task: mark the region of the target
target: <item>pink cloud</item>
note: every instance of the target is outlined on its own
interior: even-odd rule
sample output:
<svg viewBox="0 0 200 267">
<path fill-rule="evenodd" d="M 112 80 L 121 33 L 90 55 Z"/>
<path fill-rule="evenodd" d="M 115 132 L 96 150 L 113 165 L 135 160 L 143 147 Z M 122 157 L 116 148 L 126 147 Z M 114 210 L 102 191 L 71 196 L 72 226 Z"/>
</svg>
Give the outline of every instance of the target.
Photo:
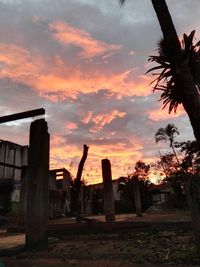
<svg viewBox="0 0 200 267">
<path fill-rule="evenodd" d="M 93 114 L 90 110 L 84 117 L 82 120 L 82 121 L 84 124 L 88 124 L 92 119 Z"/>
<path fill-rule="evenodd" d="M 74 44 L 82 49 L 81 56 L 87 58 L 88 58 L 101 55 L 111 51 L 115 51 L 120 49 L 122 47 L 118 45 L 110 45 L 98 40 L 94 39 L 91 35 L 90 33 L 86 32 L 87 31 L 72 26 L 63 22 L 59 21 L 58 21 L 51 24 L 50 23 L 50 28 L 53 32 L 53 34 L 54 38 L 62 44 L 66 45 L 70 44 Z"/>
<path fill-rule="evenodd" d="M 33 55 L 27 50 L 23 48 L 9 44 L 0 44 L 0 66 L 1 70 L 0 74 L 0 78 L 8 78 L 32 87 L 37 91 L 40 96 L 45 97 L 55 102 L 57 101 L 61 101 L 69 97 L 75 99 L 79 93 L 94 93 L 101 89 L 108 89 L 112 94 L 116 94 L 119 98 L 123 96 L 145 96 L 151 94 L 151 88 L 148 86 L 149 78 L 145 76 L 141 76 L 136 79 L 133 76 L 133 71 L 132 69 L 117 73 L 108 74 L 94 69 L 86 71 L 82 71 L 80 67 L 72 67 L 65 64 L 60 56 L 55 54 L 53 63 L 50 65 L 45 58 L 38 54 L 37 55 Z"/>
<path fill-rule="evenodd" d="M 66 127 L 68 128 L 66 129 L 73 130 L 74 130 L 78 128 L 77 124 L 73 122 L 69 122 Z"/>
<path fill-rule="evenodd" d="M 148 115 L 151 120 L 156 121 L 165 120 L 169 120 L 172 116 L 173 114 L 173 117 L 177 117 L 181 116 L 185 114 L 185 111 L 182 106 L 179 106 L 179 107 L 176 113 L 170 114 L 168 112 L 168 108 L 163 109 L 160 107 L 156 109 L 154 109 L 150 111 L 149 111 Z"/>
<path fill-rule="evenodd" d="M 96 125 L 90 129 L 90 132 L 97 132 L 104 128 L 105 125 L 110 124 L 113 120 L 117 118 L 117 117 L 122 118 L 126 115 L 126 112 L 121 112 L 117 110 L 114 110 L 108 113 L 101 113 L 97 115 L 92 115 L 94 114 L 90 111 L 86 114 L 82 120 L 83 123 L 87 124 L 90 122 L 92 122 Z"/>
<path fill-rule="evenodd" d="M 35 79 L 38 73 L 38 66 L 42 62 L 40 62 L 39 58 L 33 58 L 28 51 L 18 46 L 17 46 L 10 44 L 5 44 L 1 43 L 0 46 L 0 70 L 1 68 L 0 77 L 2 78 L 6 77 L 10 78 L 14 80 L 20 81 L 25 83 L 29 80 L 30 84 Z"/>
</svg>

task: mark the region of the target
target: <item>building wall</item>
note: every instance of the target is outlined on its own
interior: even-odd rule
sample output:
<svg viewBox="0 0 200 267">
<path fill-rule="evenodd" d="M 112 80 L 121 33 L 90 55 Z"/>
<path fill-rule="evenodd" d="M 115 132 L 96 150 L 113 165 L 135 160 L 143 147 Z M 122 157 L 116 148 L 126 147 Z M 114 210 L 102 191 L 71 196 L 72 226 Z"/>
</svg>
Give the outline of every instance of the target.
<svg viewBox="0 0 200 267">
<path fill-rule="evenodd" d="M 65 169 L 59 169 L 57 170 L 51 170 L 49 174 L 49 199 L 50 213 L 50 217 L 58 217 L 65 213 L 69 212 L 70 200 L 70 184 L 71 174 Z M 9 164 L 20 167 L 28 165 L 28 146 L 23 146 L 7 141 L 2 140 L 0 143 L 0 162 L 3 163 Z M 0 181 L 4 183 L 3 181 L 7 179 L 7 183 L 9 179 L 12 183 L 13 181 L 14 189 L 10 197 L 11 205 L 12 209 L 12 213 L 17 215 L 19 212 L 19 208 L 21 185 L 21 169 L 11 168 L 13 167 L 8 167 L 0 165 Z M 1 197 L 0 199 L 0 207 L 1 205 Z"/>
<path fill-rule="evenodd" d="M 0 161 L 1 163 L 5 163 L 21 167 L 21 166 L 26 165 L 27 165 L 28 161 L 28 146 L 23 146 L 7 141 L 0 141 Z M 15 181 L 20 181 L 21 179 L 21 170 L 9 167 L 3 166 L 0 165 L 0 179 L 12 179 Z"/>
<path fill-rule="evenodd" d="M 92 209 L 92 204 L 94 200 L 93 198 L 95 195 L 95 201 L 98 202 L 100 209 L 103 209 L 103 200 L 104 196 L 103 191 L 103 183 L 97 183 L 99 184 L 88 185 L 87 187 L 90 192 L 90 196 L 89 199 L 86 200 L 84 204 L 85 208 L 85 212 L 86 214 L 90 214 L 94 213 L 92 212 L 93 208 Z M 118 179 L 114 180 L 112 180 L 113 192 L 113 197 L 114 201 L 120 200 L 120 192 L 118 192 L 118 187 L 120 180 Z"/>
<path fill-rule="evenodd" d="M 70 212 L 70 186 L 71 176 L 70 172 L 65 169 L 58 169 L 54 170 L 51 170 L 49 176 L 49 217 L 52 218 L 60 217 L 65 216 Z"/>
<path fill-rule="evenodd" d="M 28 164 L 28 146 L 23 146 L 7 141 L 1 140 L 0 143 L 0 162 L 2 163 L 11 164 L 11 165 L 20 167 L 24 166 Z M 19 169 L 14 168 L 0 165 L 0 179 L 1 180 L 3 185 L 3 181 L 8 180 L 13 183 L 14 187 L 14 189 L 11 194 L 10 198 L 11 202 L 11 208 L 13 213 L 16 213 L 18 209 L 19 205 L 20 197 L 20 190 L 21 174 L 21 170 Z"/>
</svg>

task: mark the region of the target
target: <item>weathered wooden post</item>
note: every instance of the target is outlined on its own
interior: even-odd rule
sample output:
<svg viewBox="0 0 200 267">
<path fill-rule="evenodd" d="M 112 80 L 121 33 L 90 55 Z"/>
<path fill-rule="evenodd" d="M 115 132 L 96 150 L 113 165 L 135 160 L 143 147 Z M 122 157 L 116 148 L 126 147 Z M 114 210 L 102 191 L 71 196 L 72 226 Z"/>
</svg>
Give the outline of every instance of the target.
<svg viewBox="0 0 200 267">
<path fill-rule="evenodd" d="M 134 196 L 135 204 L 136 214 L 138 217 L 142 217 L 142 212 L 141 199 L 139 185 L 139 181 L 137 177 L 135 177 L 134 180 Z"/>
<path fill-rule="evenodd" d="M 48 245 L 47 226 L 48 228 L 48 195 L 49 173 L 49 135 L 48 130 L 47 123 L 44 119 L 40 119 L 31 123 L 30 132 L 29 150 L 28 167 L 29 165 L 28 174 L 27 195 L 26 228 L 26 249 L 45 249 Z"/>
<path fill-rule="evenodd" d="M 112 181 L 111 166 L 110 161 L 107 159 L 103 159 L 102 162 L 102 174 L 103 178 L 104 194 L 104 209 L 106 222 L 110 222 L 115 221 L 115 212 L 114 205 L 113 190 Z"/>
<path fill-rule="evenodd" d="M 74 184 L 76 192 L 75 202 L 76 200 L 76 203 L 77 221 L 78 223 L 80 219 L 79 217 L 82 212 L 82 195 L 81 197 L 82 184 L 81 177 L 82 179 L 82 174 L 85 162 L 87 158 L 88 154 L 89 147 L 85 144 L 83 146 L 83 152 L 81 160 L 80 160 L 77 172 L 76 180 L 75 178 Z"/>
</svg>

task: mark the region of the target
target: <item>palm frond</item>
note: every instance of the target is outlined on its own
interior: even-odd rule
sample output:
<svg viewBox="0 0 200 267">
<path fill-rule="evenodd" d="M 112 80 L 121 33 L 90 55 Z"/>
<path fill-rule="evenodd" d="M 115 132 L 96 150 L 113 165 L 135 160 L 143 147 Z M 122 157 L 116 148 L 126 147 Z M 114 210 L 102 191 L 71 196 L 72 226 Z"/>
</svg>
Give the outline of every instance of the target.
<svg viewBox="0 0 200 267">
<path fill-rule="evenodd" d="M 168 138 L 167 136 L 164 128 L 159 128 L 155 134 L 155 139 L 156 143 L 161 142 L 159 141 L 166 142 Z"/>
<path fill-rule="evenodd" d="M 175 133 L 178 134 L 179 134 L 179 132 L 177 128 L 174 124 L 168 123 L 170 124 L 167 124 L 166 128 L 165 126 L 165 131 L 168 136 L 171 136 L 175 134 Z"/>
<path fill-rule="evenodd" d="M 177 128 L 174 124 L 169 124 L 164 128 L 162 127 L 158 129 L 156 133 L 155 134 L 155 139 L 156 143 L 161 142 L 165 142 L 169 140 L 171 142 L 173 142 L 175 134 L 179 134 L 179 132 Z"/>
<path fill-rule="evenodd" d="M 171 50 L 173 49 L 163 38 L 158 45 L 158 51 L 159 55 L 155 56 L 150 56 L 148 60 L 151 62 L 155 62 L 157 65 L 147 71 L 146 73 L 153 72 L 153 76 L 154 75 L 158 76 L 149 84 L 154 84 L 153 91 L 157 90 L 162 92 L 159 101 L 162 101 L 163 105 L 163 110 L 167 105 L 170 114 L 173 110 L 175 113 L 178 107 L 182 102 L 182 86 L 179 78 L 177 72 L 176 67 L 171 63 L 169 55 L 171 55 Z M 189 35 L 184 34 L 182 44 L 182 55 L 184 63 L 188 65 L 193 76 L 196 85 L 200 92 L 200 41 L 193 45 L 194 36 L 196 31 L 192 31 Z M 158 70 L 161 73 L 154 73 Z"/>
</svg>

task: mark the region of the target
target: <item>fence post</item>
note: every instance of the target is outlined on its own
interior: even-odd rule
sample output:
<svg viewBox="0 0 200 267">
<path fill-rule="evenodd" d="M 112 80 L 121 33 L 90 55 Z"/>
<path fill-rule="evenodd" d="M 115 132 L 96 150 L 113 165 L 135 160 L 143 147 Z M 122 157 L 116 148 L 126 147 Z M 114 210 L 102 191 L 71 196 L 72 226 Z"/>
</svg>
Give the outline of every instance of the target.
<svg viewBox="0 0 200 267">
<path fill-rule="evenodd" d="M 111 222 L 115 221 L 115 211 L 114 207 L 113 188 L 112 181 L 111 166 L 110 161 L 107 159 L 103 159 L 102 162 L 102 174 L 103 178 L 104 196 L 104 209 L 106 222 Z"/>
<path fill-rule="evenodd" d="M 47 234 L 48 222 L 48 215 L 49 209 L 48 205 L 49 177 L 49 136 L 47 123 L 44 119 L 40 119 L 31 123 L 30 132 L 28 167 L 27 195 L 26 228 L 26 248 L 29 249 L 38 249 L 38 250 L 46 248 L 48 245 L 48 238 Z"/>
</svg>

